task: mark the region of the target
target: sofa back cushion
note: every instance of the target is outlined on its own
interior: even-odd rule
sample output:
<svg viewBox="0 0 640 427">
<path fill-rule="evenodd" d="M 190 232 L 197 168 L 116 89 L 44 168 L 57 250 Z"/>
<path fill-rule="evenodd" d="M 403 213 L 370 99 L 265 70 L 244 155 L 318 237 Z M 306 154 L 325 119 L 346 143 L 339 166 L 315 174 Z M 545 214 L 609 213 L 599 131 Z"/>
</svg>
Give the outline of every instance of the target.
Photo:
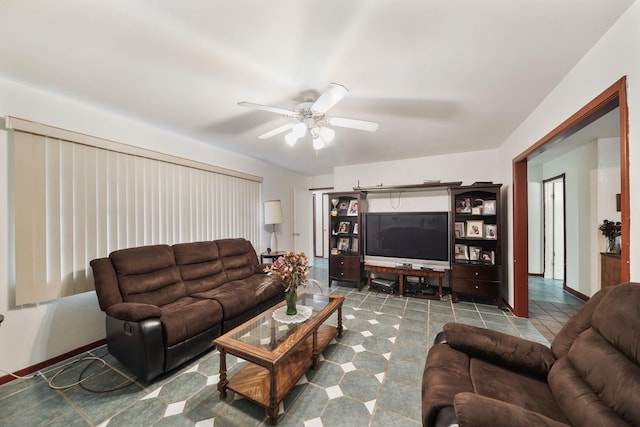
<svg viewBox="0 0 640 427">
<path fill-rule="evenodd" d="M 180 272 L 176 264 L 172 248 L 167 245 L 152 245 L 125 249 L 112 252 L 109 256 L 116 272 L 123 302 L 132 302 L 145 303 L 160 306 L 173 302 L 186 295 L 185 287 L 181 279 Z"/>
<path fill-rule="evenodd" d="M 215 241 L 218 246 L 220 258 L 222 262 L 225 273 L 230 281 L 237 280 L 241 280 L 249 277 L 257 272 L 258 263 L 256 254 L 251 244 L 248 240 L 239 238 L 233 239 L 221 239 Z"/>
<path fill-rule="evenodd" d="M 218 246 L 212 241 L 187 243 L 173 245 L 173 249 L 176 262 L 179 268 L 188 295 L 213 289 L 228 281 L 219 254 Z"/>
<path fill-rule="evenodd" d="M 598 306 L 591 318 L 591 327 L 586 329 L 574 340 L 567 354 L 552 367 L 549 377 L 549 385 L 560 406 L 572 425 L 640 425 L 640 344 L 640 284 L 625 283 L 609 289 L 600 299 Z"/>
<path fill-rule="evenodd" d="M 552 350 L 557 359 L 567 354 L 575 339 L 584 331 L 591 327 L 593 314 L 603 298 L 612 288 L 608 287 L 599 291 L 590 298 L 579 311 L 568 320 L 554 339 L 551 344 Z"/>
</svg>

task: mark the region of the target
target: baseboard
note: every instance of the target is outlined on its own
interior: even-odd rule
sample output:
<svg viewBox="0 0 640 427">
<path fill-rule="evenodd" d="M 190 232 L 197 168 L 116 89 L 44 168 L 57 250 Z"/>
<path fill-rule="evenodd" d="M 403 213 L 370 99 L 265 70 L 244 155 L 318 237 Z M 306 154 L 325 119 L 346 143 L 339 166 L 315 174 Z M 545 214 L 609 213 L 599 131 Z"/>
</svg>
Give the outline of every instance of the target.
<svg viewBox="0 0 640 427">
<path fill-rule="evenodd" d="M 13 373 L 14 374 L 21 377 L 30 375 L 43 369 L 56 364 L 70 358 L 86 352 L 106 344 L 106 339 L 102 339 L 93 343 L 92 343 L 55 357 L 44 361 L 26 368 L 21 369 Z M 0 377 L 0 386 L 16 379 L 10 375 L 7 375 Z"/>
</svg>

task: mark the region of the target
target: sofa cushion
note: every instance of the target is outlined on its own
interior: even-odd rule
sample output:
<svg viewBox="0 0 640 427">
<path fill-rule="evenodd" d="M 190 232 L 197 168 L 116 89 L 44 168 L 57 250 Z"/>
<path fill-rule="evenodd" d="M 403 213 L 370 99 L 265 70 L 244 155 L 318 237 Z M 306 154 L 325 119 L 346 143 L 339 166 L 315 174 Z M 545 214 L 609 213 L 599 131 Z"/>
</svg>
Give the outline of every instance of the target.
<svg viewBox="0 0 640 427">
<path fill-rule="evenodd" d="M 207 300 L 184 297 L 162 307 L 161 306 L 162 313 L 160 320 L 163 325 L 163 331 L 165 335 L 165 346 L 169 347 L 192 337 L 214 326 L 222 321 L 223 314 L 221 306 L 215 300 Z"/>
<path fill-rule="evenodd" d="M 510 403 L 530 411 L 536 412 L 561 422 L 567 422 L 545 379 L 508 369 L 479 359 L 471 358 L 469 366 L 470 376 L 476 393 L 494 399 Z"/>
<path fill-rule="evenodd" d="M 179 244 L 173 245 L 176 262 L 180 270 L 182 278 L 186 288 L 187 295 L 205 291 L 216 288 L 228 280 L 223 268 L 222 262 L 219 256 L 218 246 L 212 241 L 200 242 Z"/>
<path fill-rule="evenodd" d="M 197 298 L 216 300 L 222 307 L 224 320 L 228 320 L 256 307 L 259 302 L 256 298 L 254 286 L 244 281 L 237 281 L 227 283 L 217 288 L 204 292 L 193 294 L 192 297 Z"/>
<path fill-rule="evenodd" d="M 218 246 L 220 258 L 222 262 L 225 273 L 230 281 L 248 278 L 257 272 L 258 261 L 257 256 L 250 242 L 245 239 L 240 238 L 236 239 L 223 239 L 215 241 Z"/>
<path fill-rule="evenodd" d="M 109 256 L 116 272 L 123 302 L 135 302 L 163 306 L 186 296 L 185 288 L 180 276 L 180 272 L 176 264 L 172 248 L 167 245 L 152 245 L 125 249 L 112 252 Z"/>
</svg>

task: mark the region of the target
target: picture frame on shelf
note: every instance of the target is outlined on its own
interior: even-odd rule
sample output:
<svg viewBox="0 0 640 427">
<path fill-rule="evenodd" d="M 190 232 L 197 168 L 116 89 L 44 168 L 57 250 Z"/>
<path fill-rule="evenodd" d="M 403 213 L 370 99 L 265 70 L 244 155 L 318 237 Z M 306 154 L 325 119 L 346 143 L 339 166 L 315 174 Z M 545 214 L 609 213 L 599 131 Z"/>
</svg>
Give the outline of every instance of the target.
<svg viewBox="0 0 640 427">
<path fill-rule="evenodd" d="M 488 264 L 492 264 L 492 266 L 495 262 L 495 256 L 493 251 L 482 251 L 480 254 L 480 260 L 485 263 Z"/>
<path fill-rule="evenodd" d="M 346 215 L 348 211 L 349 205 L 349 201 L 347 200 L 340 200 L 338 204 L 338 209 L 337 207 L 338 215 Z"/>
<path fill-rule="evenodd" d="M 359 223 L 356 222 L 353 227 L 352 235 L 353 234 L 359 234 Z"/>
<path fill-rule="evenodd" d="M 485 200 L 483 206 L 483 214 L 486 215 L 495 215 L 496 213 L 496 201 L 494 200 Z"/>
<path fill-rule="evenodd" d="M 464 238 L 465 236 L 465 223 L 463 222 L 455 222 L 454 228 L 455 238 Z"/>
<path fill-rule="evenodd" d="M 349 232 L 350 225 L 349 221 L 340 221 L 339 224 L 337 232 L 337 234 L 348 234 Z"/>
<path fill-rule="evenodd" d="M 351 240 L 351 249 L 350 247 L 351 252 L 357 253 L 358 251 L 358 239 L 357 237 L 353 237 Z"/>
<path fill-rule="evenodd" d="M 455 249 L 454 258 L 457 260 L 468 260 L 469 258 L 468 249 L 467 245 L 463 244 L 455 244 Z"/>
<path fill-rule="evenodd" d="M 466 220 L 466 237 L 471 238 L 482 238 L 484 233 L 484 220 Z"/>
<path fill-rule="evenodd" d="M 469 259 L 472 261 L 479 261 L 481 256 L 482 248 L 477 246 L 470 246 L 469 249 Z"/>
<path fill-rule="evenodd" d="M 347 252 L 349 251 L 350 239 L 347 237 L 340 237 L 338 241 L 338 250 L 341 252 Z"/>
<path fill-rule="evenodd" d="M 357 199 L 353 199 L 351 200 L 350 201 L 348 207 L 347 215 L 350 216 L 357 216 L 358 214 L 358 201 Z"/>
<path fill-rule="evenodd" d="M 497 238 L 497 225 L 495 224 L 485 224 L 485 231 L 484 235 L 485 239 L 496 240 Z"/>
<path fill-rule="evenodd" d="M 456 205 L 455 209 L 456 213 L 465 214 L 471 214 L 472 211 L 471 200 L 470 198 L 460 198 L 456 199 Z"/>
</svg>

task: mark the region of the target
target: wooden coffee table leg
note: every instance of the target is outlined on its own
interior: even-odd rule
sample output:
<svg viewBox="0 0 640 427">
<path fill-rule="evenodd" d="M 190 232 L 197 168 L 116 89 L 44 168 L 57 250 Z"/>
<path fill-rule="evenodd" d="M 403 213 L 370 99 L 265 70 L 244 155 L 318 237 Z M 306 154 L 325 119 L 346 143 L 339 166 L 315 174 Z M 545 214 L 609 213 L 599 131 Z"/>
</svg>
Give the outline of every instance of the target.
<svg viewBox="0 0 640 427">
<path fill-rule="evenodd" d="M 338 316 L 337 335 L 338 337 L 342 337 L 343 328 L 342 319 L 342 306 L 341 304 L 338 308 Z"/>
<path fill-rule="evenodd" d="M 317 343 L 317 329 L 315 329 L 312 336 L 312 351 L 313 369 L 316 370 L 318 369 L 318 365 L 319 353 Z"/>
<path fill-rule="evenodd" d="M 275 371 L 270 371 L 270 385 L 269 406 L 266 410 L 267 414 L 270 418 L 272 426 L 277 424 L 278 407 L 277 396 L 277 385 Z"/>
<path fill-rule="evenodd" d="M 228 382 L 227 376 L 226 357 L 226 352 L 223 348 L 219 348 L 220 356 L 220 364 L 219 381 L 217 386 L 220 395 L 220 399 L 222 400 L 226 399 L 226 393 Z"/>
</svg>

